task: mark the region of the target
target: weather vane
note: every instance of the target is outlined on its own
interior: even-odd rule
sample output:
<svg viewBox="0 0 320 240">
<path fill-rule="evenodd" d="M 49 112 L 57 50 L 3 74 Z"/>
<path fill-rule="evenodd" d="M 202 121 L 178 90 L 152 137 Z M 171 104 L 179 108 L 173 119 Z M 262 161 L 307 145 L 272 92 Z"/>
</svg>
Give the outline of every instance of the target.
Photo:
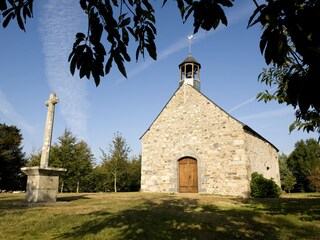
<svg viewBox="0 0 320 240">
<path fill-rule="evenodd" d="M 191 55 L 191 48 L 193 35 L 188 35 L 189 45 L 189 55 Z"/>
</svg>

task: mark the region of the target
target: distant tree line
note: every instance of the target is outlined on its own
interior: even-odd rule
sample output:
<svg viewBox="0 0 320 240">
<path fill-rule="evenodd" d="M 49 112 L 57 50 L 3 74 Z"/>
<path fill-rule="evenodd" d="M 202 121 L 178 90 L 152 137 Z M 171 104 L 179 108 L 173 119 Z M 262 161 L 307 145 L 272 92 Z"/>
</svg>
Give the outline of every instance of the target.
<svg viewBox="0 0 320 240">
<path fill-rule="evenodd" d="M 66 168 L 67 172 L 61 175 L 60 180 L 60 191 L 65 192 L 97 192 L 140 191 L 141 166 L 141 155 L 129 157 L 131 150 L 125 139 L 119 132 L 115 133 L 114 137 L 106 149 L 101 149 L 101 162 L 96 165 L 94 157 L 89 146 L 85 141 L 77 139 L 70 130 L 65 130 L 62 136 L 58 137 L 58 142 L 53 145 L 51 149 L 49 161 L 49 167 L 55 167 Z M 287 155 L 283 153 L 279 156 L 281 186 L 284 191 L 289 192 L 320 192 L 320 144 L 314 139 L 300 140 L 295 144 L 295 148 L 291 154 Z M 23 151 L 22 144 L 23 138 L 19 128 L 13 126 L 9 126 L 5 124 L 0 124 L 0 190 L 12 191 L 17 190 L 25 190 L 26 184 L 26 176 L 21 172 L 20 168 L 26 166 L 40 166 L 41 151 L 33 151 L 28 158 Z"/>
<path fill-rule="evenodd" d="M 295 144 L 295 148 L 292 153 L 288 156 L 283 153 L 279 156 L 280 172 L 280 176 L 282 189 L 288 192 L 320 192 L 320 146 L 318 142 L 314 139 L 308 139 L 304 141 L 303 140 L 299 141 Z"/>
</svg>

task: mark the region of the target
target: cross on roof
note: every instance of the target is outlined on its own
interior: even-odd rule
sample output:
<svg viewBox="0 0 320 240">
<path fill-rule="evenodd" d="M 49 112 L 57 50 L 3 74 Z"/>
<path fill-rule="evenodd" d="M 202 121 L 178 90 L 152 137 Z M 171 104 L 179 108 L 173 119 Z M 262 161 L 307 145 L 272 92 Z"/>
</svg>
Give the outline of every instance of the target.
<svg viewBox="0 0 320 240">
<path fill-rule="evenodd" d="M 191 48 L 193 35 L 188 35 L 189 45 L 189 55 L 191 55 Z"/>
</svg>

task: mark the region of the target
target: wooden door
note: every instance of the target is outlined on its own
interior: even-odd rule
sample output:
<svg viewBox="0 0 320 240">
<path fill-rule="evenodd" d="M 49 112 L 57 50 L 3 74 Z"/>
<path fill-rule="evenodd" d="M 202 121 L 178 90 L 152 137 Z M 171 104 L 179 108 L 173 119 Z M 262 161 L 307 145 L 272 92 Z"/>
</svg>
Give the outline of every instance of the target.
<svg viewBox="0 0 320 240">
<path fill-rule="evenodd" d="M 182 193 L 197 193 L 198 191 L 198 183 L 197 164 L 197 160 L 192 158 L 186 157 L 187 158 L 180 159 L 179 162 L 179 192 Z"/>
</svg>

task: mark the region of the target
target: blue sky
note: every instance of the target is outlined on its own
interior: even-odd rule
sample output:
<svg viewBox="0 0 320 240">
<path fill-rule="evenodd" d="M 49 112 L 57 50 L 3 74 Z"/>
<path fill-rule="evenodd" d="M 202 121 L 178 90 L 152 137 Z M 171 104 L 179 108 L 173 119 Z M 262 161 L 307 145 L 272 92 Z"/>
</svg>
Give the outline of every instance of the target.
<svg viewBox="0 0 320 240">
<path fill-rule="evenodd" d="M 156 2 L 158 61 L 153 61 L 147 56 L 136 63 L 134 57 L 136 44 L 132 41 L 129 51 L 132 55 L 133 61 L 126 65 L 128 79 L 124 79 L 118 71 L 115 63 L 110 74 L 102 79 L 99 87 L 95 87 L 93 80 L 80 79 L 76 76 L 71 76 L 67 60 L 77 31 L 86 31 L 86 18 L 80 9 L 78 0 L 35 1 L 34 12 L 34 19 L 28 21 L 26 33 L 22 32 L 14 22 L 8 28 L 0 31 L 1 70 L 0 75 L 0 122 L 9 125 L 15 125 L 22 130 L 24 151 L 28 154 L 34 149 L 39 150 L 42 145 L 47 108 L 44 103 L 48 99 L 50 92 L 55 92 L 60 101 L 56 106 L 53 134 L 53 144 L 66 128 L 71 130 L 74 135 L 88 143 L 98 163 L 101 155 L 100 148 L 106 149 L 117 131 L 125 137 L 134 155 L 140 154 L 141 148 L 140 137 L 153 121 L 178 87 L 179 77 L 178 66 L 188 54 L 188 37 L 193 31 L 191 20 L 183 26 L 176 4 L 170 1 L 164 8 L 160 8 L 161 1 Z M 259 51 L 259 38 L 261 34 L 260 27 L 246 28 L 248 20 L 254 8 L 252 1 L 236 1 L 234 7 L 227 11 L 229 23 L 228 27 L 221 26 L 215 31 L 206 32 L 200 31 L 193 37 L 192 54 L 201 64 L 201 92 L 234 117 L 248 125 L 275 145 L 281 152 L 290 153 L 298 140 L 317 137 L 315 133 L 309 134 L 295 131 L 290 134 L 288 128 L 294 119 L 293 108 L 275 103 L 264 104 L 255 100 L 256 94 L 266 88 L 256 80 L 259 74 L 266 65 Z"/>
</svg>

